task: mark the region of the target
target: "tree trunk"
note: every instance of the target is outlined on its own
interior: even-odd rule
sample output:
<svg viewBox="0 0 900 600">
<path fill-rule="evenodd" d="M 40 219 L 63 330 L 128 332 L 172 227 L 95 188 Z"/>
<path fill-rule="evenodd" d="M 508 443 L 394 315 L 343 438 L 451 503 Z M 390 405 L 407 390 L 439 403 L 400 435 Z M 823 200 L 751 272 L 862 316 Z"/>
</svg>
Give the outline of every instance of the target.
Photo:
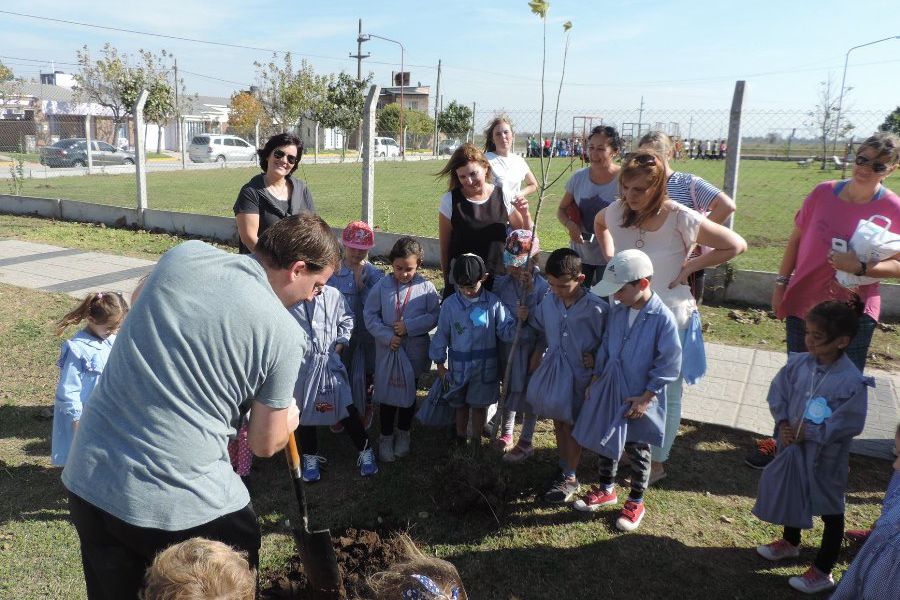
<svg viewBox="0 0 900 600">
<path fill-rule="evenodd" d="M 161 150 L 162 136 L 163 129 L 162 127 L 158 125 L 157 149 L 157 153 L 161 153 L 162 149 Z"/>
</svg>

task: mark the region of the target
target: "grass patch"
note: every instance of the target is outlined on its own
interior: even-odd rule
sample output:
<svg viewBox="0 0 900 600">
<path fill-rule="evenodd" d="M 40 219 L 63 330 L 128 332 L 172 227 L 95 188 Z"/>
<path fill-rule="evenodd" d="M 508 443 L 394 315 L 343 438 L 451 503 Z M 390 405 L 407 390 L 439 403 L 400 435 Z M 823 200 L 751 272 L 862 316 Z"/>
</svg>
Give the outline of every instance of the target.
<svg viewBox="0 0 900 600">
<path fill-rule="evenodd" d="M 736 260 L 736 267 L 743 269 L 775 271 L 781 258 L 783 247 L 792 228 L 794 215 L 805 197 L 817 183 L 840 176 L 835 170 L 801 169 L 792 162 L 745 160 L 741 165 L 735 228 L 751 244 L 751 249 Z M 433 176 L 444 164 L 444 160 L 380 162 L 376 165 L 375 199 L 375 222 L 381 230 L 433 237 L 437 235 L 437 204 L 447 184 Z M 147 174 L 149 206 L 159 209 L 230 217 L 239 188 L 259 171 L 254 167 L 219 170 L 155 172 Z M 307 182 L 314 196 L 318 211 L 332 225 L 339 226 L 359 217 L 361 190 L 361 163 L 351 161 L 341 164 L 301 164 L 296 175 Z M 29 180 L 24 183 L 23 195 L 71 199 L 131 207 L 135 201 L 135 178 L 131 175 L 93 175 Z M 564 191 L 565 175 L 548 193 L 541 230 L 542 247 L 550 249 L 568 245 L 567 233 L 555 221 L 554 210 Z M 673 163 L 675 169 L 694 173 L 719 186 L 723 183 L 725 161 L 686 160 Z M 564 159 L 553 159 L 551 177 L 581 165 L 578 161 L 572 165 Z M 539 172 L 539 160 L 529 159 L 533 172 Z"/>
<path fill-rule="evenodd" d="M 800 573 L 812 558 L 821 527 L 806 535 L 802 561 L 773 568 L 755 555 L 753 546 L 776 537 L 778 529 L 755 520 L 750 514 L 759 473 L 741 466 L 744 454 L 752 448 L 754 435 L 686 421 L 672 454 L 669 478 L 646 494 L 648 516 L 637 533 L 625 536 L 614 531 L 614 509 L 585 517 L 569 508 L 540 504 L 534 497 L 556 465 L 551 424 L 539 423 L 535 458 L 519 466 L 501 463 L 496 452 L 487 448 L 477 460 L 495 462 L 509 484 L 505 510 L 496 521 L 490 512 L 473 510 L 461 515 L 442 509 L 441 498 L 458 492 L 437 476 L 435 466 L 447 463 L 447 439 L 443 432 L 415 429 L 412 456 L 384 466 L 377 476 L 365 480 L 358 475 L 355 452 L 344 436 L 322 432 L 322 453 L 330 459 L 321 482 L 308 487 L 312 525 L 338 531 L 351 525 L 380 531 L 407 530 L 428 551 L 456 563 L 473 598 L 558 599 L 560 588 L 601 590 L 607 595 L 631 594 L 643 597 L 695 596 L 741 598 L 794 598 L 784 577 Z M 68 520 L 66 502 L 58 471 L 49 466 L 51 422 L 37 419 L 40 409 L 51 405 L 58 372 L 55 366 L 60 339 L 52 334 L 53 323 L 73 305 L 67 296 L 0 285 L 0 331 L 9 355 L 17 358 L 0 363 L 0 554 L 0 597 L 34 600 L 52 597 L 85 598 L 77 537 Z M 290 479 L 281 456 L 255 462 L 251 493 L 263 527 L 262 569 L 268 574 L 284 569 L 294 551 L 293 541 L 281 525 L 286 517 L 297 521 L 297 510 Z M 868 527 L 877 516 L 890 472 L 888 462 L 853 456 L 851 462 L 847 515 L 848 528 Z M 579 473 L 585 485 L 597 482 L 593 458 L 587 456 Z M 844 551 L 837 570 L 843 572 L 852 553 Z M 633 577 L 636 560 L 650 577 Z"/>
</svg>

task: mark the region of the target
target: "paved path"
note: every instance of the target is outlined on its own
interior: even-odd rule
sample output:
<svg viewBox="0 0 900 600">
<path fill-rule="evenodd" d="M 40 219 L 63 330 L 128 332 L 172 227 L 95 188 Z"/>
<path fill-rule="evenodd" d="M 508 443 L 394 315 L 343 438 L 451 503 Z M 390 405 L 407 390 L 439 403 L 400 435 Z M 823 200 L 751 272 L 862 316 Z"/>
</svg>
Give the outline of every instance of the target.
<svg viewBox="0 0 900 600">
<path fill-rule="evenodd" d="M 694 420 L 722 425 L 765 435 L 773 431 L 773 422 L 766 403 L 767 387 L 777 371 L 786 362 L 784 353 L 718 344 L 707 343 L 708 372 L 705 378 L 695 386 L 685 386 L 683 417 Z M 77 298 L 92 290 L 105 290 L 131 292 L 142 275 L 152 269 L 155 262 L 144 260 L 14 240 L 0 240 L 0 282 L 8 284 L 51 292 L 62 292 Z M 900 374 L 871 369 L 867 372 L 876 378 L 877 388 L 870 395 L 866 429 L 854 442 L 853 450 L 857 453 L 891 459 L 895 429 L 900 419 Z"/>
</svg>

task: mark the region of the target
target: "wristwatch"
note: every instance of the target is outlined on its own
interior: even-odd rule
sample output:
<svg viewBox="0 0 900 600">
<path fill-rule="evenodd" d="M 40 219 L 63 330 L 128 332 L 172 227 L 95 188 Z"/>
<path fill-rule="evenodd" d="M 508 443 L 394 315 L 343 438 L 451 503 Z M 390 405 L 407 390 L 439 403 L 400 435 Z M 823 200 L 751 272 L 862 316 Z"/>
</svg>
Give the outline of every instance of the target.
<svg viewBox="0 0 900 600">
<path fill-rule="evenodd" d="M 860 268 L 854 274 L 857 276 L 864 276 L 867 271 L 868 265 L 865 261 L 860 261 Z"/>
</svg>

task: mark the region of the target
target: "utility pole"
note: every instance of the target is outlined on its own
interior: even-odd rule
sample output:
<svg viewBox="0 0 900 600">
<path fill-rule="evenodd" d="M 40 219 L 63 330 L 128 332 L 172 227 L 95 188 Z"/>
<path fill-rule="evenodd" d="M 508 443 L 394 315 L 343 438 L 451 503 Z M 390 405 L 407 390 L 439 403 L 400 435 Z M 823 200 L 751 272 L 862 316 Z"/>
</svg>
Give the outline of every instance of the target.
<svg viewBox="0 0 900 600">
<path fill-rule="evenodd" d="M 691 115 L 689 119 L 689 124 L 688 135 L 687 139 L 690 140 L 692 139 L 692 133 L 693 115 Z"/>
<path fill-rule="evenodd" d="M 437 157 L 439 149 L 439 130 L 438 126 L 439 110 L 438 111 L 440 94 L 441 68 L 441 61 L 439 58 L 437 73 L 436 92 L 434 98 L 434 124 L 435 122 L 434 132 L 433 154 Z"/>
<path fill-rule="evenodd" d="M 177 148 L 180 154 L 183 156 L 183 144 L 181 128 L 180 109 L 178 94 L 178 77 L 177 58 L 174 58 L 174 80 L 176 119 L 175 118 L 176 126 L 176 133 L 178 140 Z M 158 152 L 162 150 L 157 147 Z"/>
<path fill-rule="evenodd" d="M 471 143 L 475 146 L 475 138 L 476 108 L 476 102 L 473 102 L 472 113 L 472 139 Z"/>
<path fill-rule="evenodd" d="M 371 56 L 370 53 L 362 55 L 362 44 L 369 39 L 362 36 L 362 19 L 358 19 L 358 36 L 357 41 L 358 47 L 357 54 L 350 54 L 349 57 L 357 59 L 357 80 L 362 82 L 362 60 Z"/>
<path fill-rule="evenodd" d="M 370 57 L 370 53 L 362 54 L 362 44 L 369 39 L 368 38 L 364 38 L 362 32 L 362 23 L 360 18 L 358 21 L 358 36 L 357 40 L 358 48 L 356 55 L 350 53 L 350 57 L 357 59 L 357 79 L 360 83 L 362 80 L 362 60 L 366 58 Z M 360 157 L 362 157 L 362 120 L 360 120 L 357 130 L 357 147 Z"/>
<path fill-rule="evenodd" d="M 638 125 L 637 130 L 637 142 L 642 136 L 642 117 L 644 106 L 644 100 L 642 95 L 641 97 L 639 111 Z M 632 151 L 634 148 L 632 146 Z"/>
</svg>

